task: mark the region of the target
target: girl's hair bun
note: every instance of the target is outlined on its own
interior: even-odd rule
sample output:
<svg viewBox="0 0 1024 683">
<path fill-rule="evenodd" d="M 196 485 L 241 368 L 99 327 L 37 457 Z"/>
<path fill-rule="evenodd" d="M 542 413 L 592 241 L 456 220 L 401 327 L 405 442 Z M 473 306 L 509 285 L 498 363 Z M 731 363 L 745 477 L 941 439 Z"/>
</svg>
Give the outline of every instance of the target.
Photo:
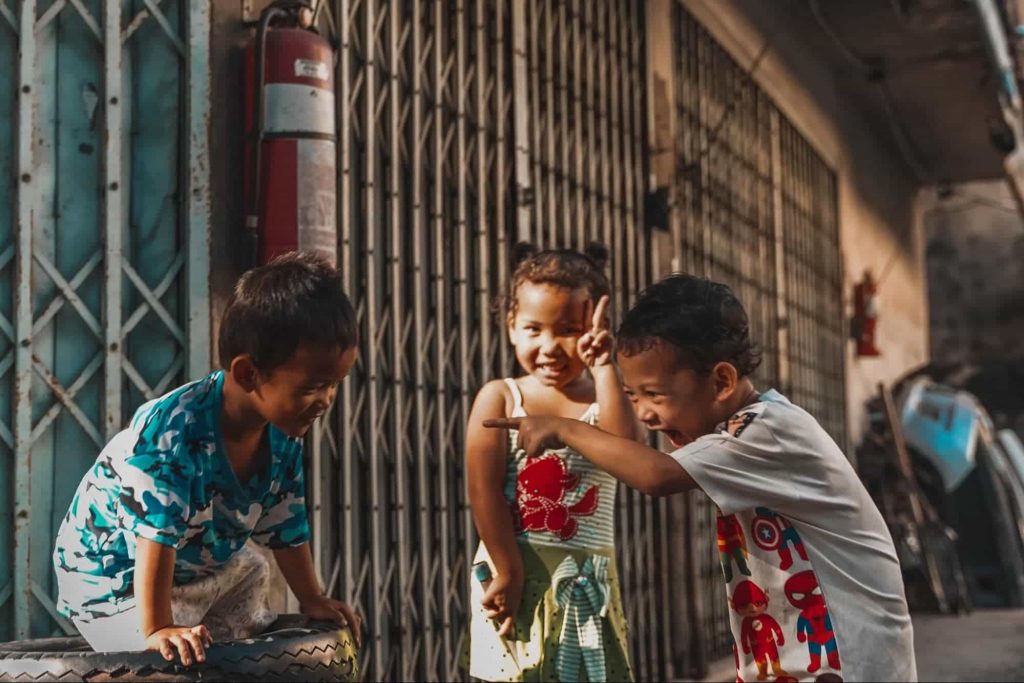
<svg viewBox="0 0 1024 683">
<path fill-rule="evenodd" d="M 592 241 L 586 245 L 583 253 L 594 262 L 597 267 L 603 270 L 606 266 L 609 260 L 609 250 L 602 242 Z"/>
<path fill-rule="evenodd" d="M 511 267 L 513 271 L 523 262 L 535 256 L 539 253 L 538 247 L 530 242 L 520 241 L 515 244 L 511 251 Z"/>
</svg>

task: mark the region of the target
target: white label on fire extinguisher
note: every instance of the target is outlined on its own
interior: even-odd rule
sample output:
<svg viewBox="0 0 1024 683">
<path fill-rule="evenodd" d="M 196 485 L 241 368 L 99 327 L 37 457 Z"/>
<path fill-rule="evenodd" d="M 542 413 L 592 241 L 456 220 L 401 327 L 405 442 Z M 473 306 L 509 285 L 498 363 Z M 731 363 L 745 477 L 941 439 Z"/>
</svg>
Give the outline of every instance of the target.
<svg viewBox="0 0 1024 683">
<path fill-rule="evenodd" d="M 323 80 L 328 80 L 329 73 L 327 64 L 321 61 L 316 60 L 296 59 L 294 64 L 295 76 L 299 77 Z"/>
<path fill-rule="evenodd" d="M 311 139 L 298 139 L 297 143 L 297 204 L 298 248 L 323 254 L 331 263 L 336 263 L 337 240 L 335 146 L 332 141 Z"/>
<path fill-rule="evenodd" d="M 265 86 L 265 129 L 267 133 L 281 134 L 294 133 L 298 134 L 309 133 L 335 136 L 335 101 L 333 93 L 329 90 L 309 85 L 276 83 Z"/>
</svg>

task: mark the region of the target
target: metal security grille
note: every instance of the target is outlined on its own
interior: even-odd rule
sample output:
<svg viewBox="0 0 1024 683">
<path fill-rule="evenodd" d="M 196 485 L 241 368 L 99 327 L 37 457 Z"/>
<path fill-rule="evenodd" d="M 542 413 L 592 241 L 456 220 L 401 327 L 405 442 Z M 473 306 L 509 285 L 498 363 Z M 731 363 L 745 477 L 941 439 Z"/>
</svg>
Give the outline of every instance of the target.
<svg viewBox="0 0 1024 683">
<path fill-rule="evenodd" d="M 763 350 L 763 361 L 753 378 L 757 387 L 777 387 L 816 416 L 841 446 L 846 443 L 843 326 L 835 175 L 751 77 L 678 2 L 675 7 L 674 74 L 676 113 L 675 237 L 680 243 L 682 269 L 729 284 L 746 307 L 751 323 L 751 334 Z M 731 651 L 732 639 L 715 542 L 716 508 L 704 495 L 692 495 L 688 503 L 692 538 L 701 544 L 690 547 L 701 559 L 691 568 L 688 612 L 699 628 L 693 639 L 693 657 L 721 655 Z M 685 667 L 699 671 L 701 660 L 691 657 Z"/>
<path fill-rule="evenodd" d="M 514 51 L 526 62 L 527 97 L 515 100 L 528 108 L 526 117 L 517 120 L 517 189 L 519 200 L 519 233 L 540 244 L 581 247 L 594 240 L 610 247 L 614 310 L 616 320 L 649 281 L 654 257 L 642 215 L 646 191 L 644 119 L 645 115 L 644 22 L 638 2 L 524 1 L 513 14 L 521 40 Z M 630 655 L 639 680 L 670 678 L 671 656 L 677 646 L 665 624 L 671 623 L 671 572 L 668 564 L 670 535 L 667 502 L 652 500 L 622 486 L 618 493 L 617 537 L 624 606 L 630 629 Z"/>
<path fill-rule="evenodd" d="M 838 201 L 836 177 L 810 145 L 783 117 L 779 117 L 778 149 L 782 208 L 782 240 L 785 257 L 781 274 L 785 279 L 784 304 L 788 319 L 787 342 L 789 371 L 786 386 L 791 400 L 812 413 L 843 449 L 848 447 L 845 398 L 845 347 L 846 331 L 842 300 L 842 262 L 839 244 Z"/>
<path fill-rule="evenodd" d="M 208 2 L 25 0 L 0 6 L 0 166 L 0 442 L 0 547 L 11 549 L 0 568 L 0 638 L 51 634 L 55 623 L 66 631 L 71 627 L 55 613 L 51 559 L 55 533 L 79 481 L 109 437 L 119 430 L 135 405 L 209 368 L 207 213 Z"/>
<path fill-rule="evenodd" d="M 650 251 L 643 220 L 643 29 L 638 5 L 615 1 L 414 1 L 390 2 L 326 2 L 319 8 L 319 27 L 338 38 L 340 265 L 357 306 L 362 334 L 360 361 L 343 389 L 334 417 L 315 435 L 310 464 L 316 559 L 329 590 L 352 601 L 372 626 L 363 671 L 369 680 L 457 680 L 468 624 L 468 566 L 477 541 L 466 501 L 462 466 L 465 423 L 474 393 L 489 379 L 513 373 L 512 356 L 493 304 L 508 284 L 508 251 L 516 240 L 580 247 L 593 238 L 610 246 L 617 312 L 648 282 Z M 640 677 L 663 677 L 671 645 L 668 621 L 665 506 L 626 492 L 620 497 L 621 567 L 634 656 Z"/>
</svg>

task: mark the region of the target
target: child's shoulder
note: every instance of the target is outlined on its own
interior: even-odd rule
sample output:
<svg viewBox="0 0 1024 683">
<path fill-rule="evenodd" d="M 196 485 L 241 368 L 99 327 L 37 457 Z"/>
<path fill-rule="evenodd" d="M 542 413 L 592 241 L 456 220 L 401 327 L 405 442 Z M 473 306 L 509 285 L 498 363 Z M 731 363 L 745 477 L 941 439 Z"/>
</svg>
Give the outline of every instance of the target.
<svg viewBox="0 0 1024 683">
<path fill-rule="evenodd" d="M 141 438 L 162 436 L 165 440 L 169 435 L 183 435 L 186 426 L 207 423 L 213 431 L 220 401 L 219 389 L 222 373 L 218 371 L 199 379 L 178 387 L 159 397 L 151 400 L 141 406 L 135 413 L 130 423 L 130 430 L 138 434 Z"/>
<path fill-rule="evenodd" d="M 751 444 L 763 446 L 772 450 L 780 449 L 791 453 L 801 451 L 819 453 L 825 443 L 835 447 L 835 443 L 815 418 L 776 390 L 770 390 L 760 395 L 759 400 L 739 410 L 726 421 L 718 426 L 718 432 Z"/>
<path fill-rule="evenodd" d="M 496 413 L 500 410 L 503 415 L 509 415 L 515 400 L 507 379 L 500 378 L 491 380 L 481 387 L 476 396 L 475 404 L 479 409 L 489 413 Z"/>
</svg>

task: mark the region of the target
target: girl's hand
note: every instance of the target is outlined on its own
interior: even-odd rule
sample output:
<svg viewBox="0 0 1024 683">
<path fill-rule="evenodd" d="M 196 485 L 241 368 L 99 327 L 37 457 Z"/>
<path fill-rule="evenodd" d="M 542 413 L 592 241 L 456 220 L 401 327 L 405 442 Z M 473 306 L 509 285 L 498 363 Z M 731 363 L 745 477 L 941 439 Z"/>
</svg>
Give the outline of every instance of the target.
<svg viewBox="0 0 1024 683">
<path fill-rule="evenodd" d="M 514 576 L 508 573 L 499 573 L 491 582 L 480 601 L 486 612 L 486 616 L 500 623 L 498 634 L 502 637 L 508 637 L 513 632 L 515 616 L 522 598 L 523 586 L 523 580 L 521 576 Z"/>
<path fill-rule="evenodd" d="M 483 420 L 483 426 L 489 428 L 518 430 L 518 444 L 526 453 L 530 457 L 537 457 L 550 450 L 556 450 L 564 447 L 561 429 L 578 421 L 566 418 L 545 416 L 531 416 L 494 419 Z"/>
<path fill-rule="evenodd" d="M 591 309 L 593 304 L 588 302 L 588 312 L 591 318 L 592 328 L 580 337 L 577 343 L 577 353 L 590 368 L 606 366 L 611 363 L 614 350 L 614 339 L 608 327 L 608 321 L 606 314 L 609 303 L 609 295 L 603 295 L 596 306 Z"/>
<path fill-rule="evenodd" d="M 324 595 L 320 595 L 301 604 L 300 611 L 304 614 L 314 619 L 334 622 L 342 627 L 350 627 L 351 631 L 356 642 L 357 647 L 361 647 L 361 618 L 347 604 Z"/>
<path fill-rule="evenodd" d="M 152 650 L 160 652 L 166 661 L 173 661 L 175 652 L 177 652 L 183 665 L 190 666 L 194 661 L 199 662 L 205 661 L 205 649 L 211 645 L 214 640 L 205 626 L 200 625 L 193 627 L 168 626 L 157 630 L 147 636 L 146 641 L 147 650 Z"/>
</svg>

